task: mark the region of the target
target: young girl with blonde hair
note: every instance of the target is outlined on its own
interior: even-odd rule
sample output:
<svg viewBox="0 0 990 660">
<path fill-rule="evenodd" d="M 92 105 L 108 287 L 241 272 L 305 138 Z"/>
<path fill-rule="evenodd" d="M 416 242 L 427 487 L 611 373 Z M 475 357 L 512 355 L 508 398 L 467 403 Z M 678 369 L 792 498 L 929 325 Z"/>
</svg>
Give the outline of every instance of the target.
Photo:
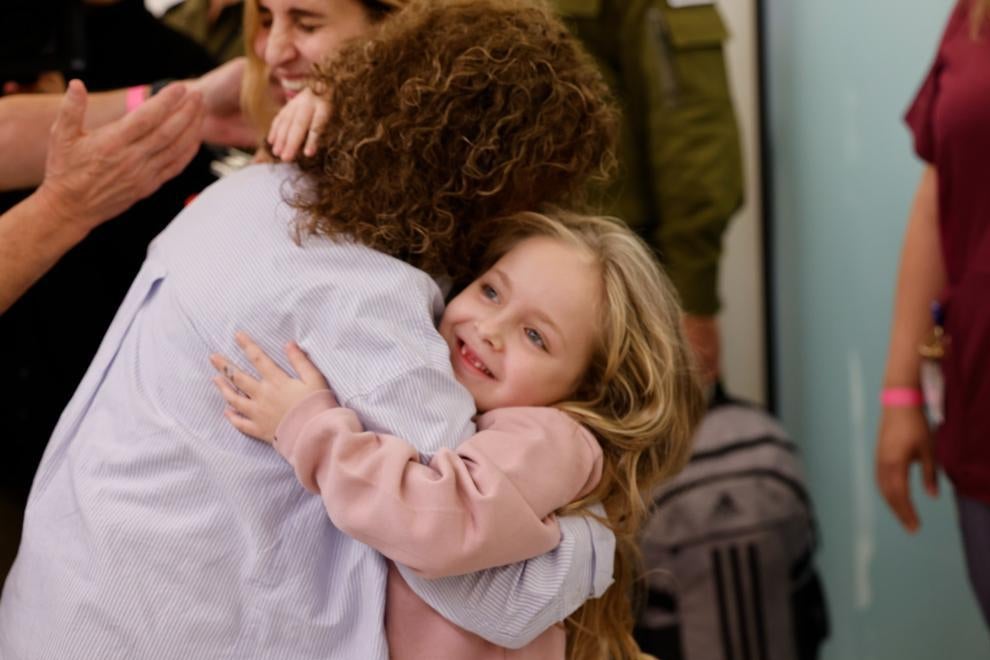
<svg viewBox="0 0 990 660">
<path fill-rule="evenodd" d="M 391 558 L 433 578 L 524 559 L 552 549 L 560 541 L 554 513 L 586 512 L 595 503 L 603 505 L 617 542 L 613 585 L 601 599 L 589 601 L 564 624 L 553 628 L 522 649 L 502 650 L 448 623 L 414 596 L 394 569 L 390 572 L 386 626 L 392 658 L 567 658 L 571 660 L 620 660 L 638 657 L 629 597 L 637 554 L 635 540 L 654 486 L 684 465 L 692 429 L 703 410 L 703 401 L 680 327 L 680 309 L 674 292 L 646 246 L 627 228 L 612 219 L 555 211 L 546 213 L 520 213 L 487 226 L 475 239 L 483 248 L 475 261 L 483 274 L 449 302 L 438 327 L 448 346 L 455 378 L 473 395 L 479 411 L 478 432 L 453 451 L 441 450 L 425 464 L 408 442 L 387 434 L 366 432 L 352 410 L 339 406 L 327 382 L 296 344 L 287 345 L 287 356 L 300 378 L 291 378 L 242 333 L 237 340 L 260 375 L 257 379 L 233 367 L 227 359 L 214 354 L 213 365 L 225 375 L 214 380 L 228 403 L 228 420 L 245 434 L 271 443 L 294 467 L 302 485 L 321 495 L 333 524 Z"/>
</svg>

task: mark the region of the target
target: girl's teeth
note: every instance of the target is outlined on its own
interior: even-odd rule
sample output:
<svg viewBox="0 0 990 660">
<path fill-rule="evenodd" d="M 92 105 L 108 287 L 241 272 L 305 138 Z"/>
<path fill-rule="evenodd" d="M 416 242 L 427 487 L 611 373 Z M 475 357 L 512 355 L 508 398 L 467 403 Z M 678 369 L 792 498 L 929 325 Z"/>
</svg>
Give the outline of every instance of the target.
<svg viewBox="0 0 990 660">
<path fill-rule="evenodd" d="M 468 354 L 468 348 L 466 344 L 462 344 L 460 351 L 462 355 L 469 358 L 473 366 L 487 375 L 492 377 L 492 374 L 488 368 L 479 360 L 475 357 L 469 357 Z"/>
</svg>

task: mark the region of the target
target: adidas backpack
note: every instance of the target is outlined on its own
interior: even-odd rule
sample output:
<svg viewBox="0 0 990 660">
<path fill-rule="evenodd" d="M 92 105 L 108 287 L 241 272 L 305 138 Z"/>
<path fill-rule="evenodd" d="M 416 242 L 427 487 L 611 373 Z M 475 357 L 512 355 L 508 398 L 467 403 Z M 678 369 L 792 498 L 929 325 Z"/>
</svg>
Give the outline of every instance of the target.
<svg viewBox="0 0 990 660">
<path fill-rule="evenodd" d="M 829 629 L 822 585 L 812 563 L 817 530 L 796 449 L 776 420 L 757 407 L 731 400 L 717 387 L 714 402 L 696 432 L 692 457 L 686 469 L 655 493 L 652 512 L 642 534 L 641 545 L 647 590 L 635 634 L 642 650 L 665 660 L 813 660 Z"/>
</svg>

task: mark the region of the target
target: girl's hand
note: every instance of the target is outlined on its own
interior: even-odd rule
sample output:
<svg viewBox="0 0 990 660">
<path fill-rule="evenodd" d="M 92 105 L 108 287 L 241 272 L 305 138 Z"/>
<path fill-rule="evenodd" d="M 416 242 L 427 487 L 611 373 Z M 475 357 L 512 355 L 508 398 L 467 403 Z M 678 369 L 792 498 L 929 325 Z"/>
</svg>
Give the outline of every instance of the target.
<svg viewBox="0 0 990 660">
<path fill-rule="evenodd" d="M 236 368 L 222 355 L 216 354 L 210 355 L 210 362 L 221 374 L 212 379 L 229 406 L 224 414 L 234 427 L 245 434 L 268 443 L 273 442 L 276 430 L 283 417 L 295 406 L 312 393 L 330 389 L 328 383 L 302 350 L 294 341 L 286 345 L 286 356 L 300 378 L 295 378 L 284 371 L 264 353 L 262 349 L 243 332 L 235 334 L 235 340 L 256 369 L 259 379 L 254 378 Z"/>
<path fill-rule="evenodd" d="M 302 153 L 306 156 L 315 156 L 319 136 L 329 117 L 329 102 L 318 96 L 311 89 L 306 88 L 288 102 L 279 112 L 273 121 L 267 138 L 273 154 L 285 162 L 293 161 L 300 152 L 300 147 L 303 147 Z"/>
</svg>

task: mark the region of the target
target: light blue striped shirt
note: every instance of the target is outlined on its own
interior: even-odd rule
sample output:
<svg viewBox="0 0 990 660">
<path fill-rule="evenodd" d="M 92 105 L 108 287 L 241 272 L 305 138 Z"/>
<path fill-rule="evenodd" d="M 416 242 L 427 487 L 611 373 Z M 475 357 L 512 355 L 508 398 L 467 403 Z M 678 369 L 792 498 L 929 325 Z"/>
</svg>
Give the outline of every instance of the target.
<svg viewBox="0 0 990 660">
<path fill-rule="evenodd" d="M 231 339 L 238 328 L 247 331 L 274 357 L 287 340 L 298 340 L 328 377 L 342 403 L 356 410 L 369 430 L 400 432 L 426 454 L 454 445 L 473 431 L 471 397 L 454 381 L 445 344 L 433 328 L 442 310 L 442 294 L 432 278 L 400 261 L 354 244 L 310 237 L 299 246 L 291 240 L 292 209 L 284 202 L 299 173 L 289 166 L 253 166 L 210 187 L 157 238 L 88 371 L 53 434 L 32 488 L 21 547 L 0 601 L 0 656 L 6 660 L 45 658 L 101 659 L 303 659 L 384 660 L 388 657 L 383 627 L 386 570 L 383 557 L 332 527 L 318 498 L 302 489 L 290 468 L 270 447 L 243 437 L 222 418 L 223 401 L 213 389 L 207 356 L 214 351 L 240 356 Z M 405 571 L 413 589 L 453 622 L 502 645 L 520 646 L 610 583 L 613 540 L 599 525 L 574 517 L 563 522 L 563 542 L 555 551 L 526 563 L 438 581 L 424 581 Z"/>
</svg>

